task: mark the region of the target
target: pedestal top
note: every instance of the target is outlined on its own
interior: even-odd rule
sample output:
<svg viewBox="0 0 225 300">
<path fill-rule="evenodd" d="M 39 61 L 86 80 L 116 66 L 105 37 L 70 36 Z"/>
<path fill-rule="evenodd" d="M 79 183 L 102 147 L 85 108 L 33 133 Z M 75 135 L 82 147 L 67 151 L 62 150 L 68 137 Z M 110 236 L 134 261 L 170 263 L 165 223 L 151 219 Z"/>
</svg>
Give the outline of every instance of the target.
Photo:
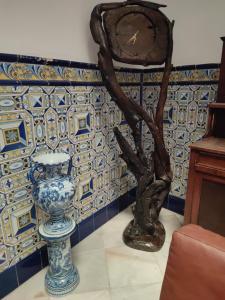
<svg viewBox="0 0 225 300">
<path fill-rule="evenodd" d="M 73 233 L 76 227 L 76 224 L 74 220 L 72 219 L 71 218 L 72 223 L 71 227 L 66 230 L 66 231 L 62 233 L 63 232 L 58 232 L 46 233 L 46 231 L 44 229 L 44 224 L 41 224 L 39 227 L 39 234 L 46 240 L 52 241 L 53 240 L 65 239 L 65 238 Z"/>
</svg>

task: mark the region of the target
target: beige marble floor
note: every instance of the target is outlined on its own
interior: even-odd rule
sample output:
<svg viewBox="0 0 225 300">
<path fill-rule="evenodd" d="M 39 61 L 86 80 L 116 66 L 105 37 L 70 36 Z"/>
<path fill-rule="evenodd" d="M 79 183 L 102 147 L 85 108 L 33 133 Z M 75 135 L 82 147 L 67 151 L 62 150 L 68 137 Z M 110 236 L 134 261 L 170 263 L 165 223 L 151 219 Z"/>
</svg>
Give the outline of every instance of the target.
<svg viewBox="0 0 225 300">
<path fill-rule="evenodd" d="M 167 234 L 165 243 L 162 249 L 158 252 L 154 253 L 150 253 L 139 251 L 126 247 L 121 239 L 123 230 L 132 217 L 130 208 L 128 208 L 107 223 L 85 239 L 75 247 L 72 250 L 74 261 L 78 268 L 80 274 L 81 282 L 75 291 L 59 299 L 72 300 L 136 300 L 140 299 L 145 300 L 158 300 L 168 255 L 168 251 L 173 231 L 181 226 L 183 221 L 182 217 L 165 209 L 162 210 L 160 218 L 166 229 Z M 33 299 L 38 300 L 57 299 L 46 294 L 44 287 L 44 277 L 47 269 L 44 269 L 3 299 L 8 300 L 29 300 Z"/>
</svg>

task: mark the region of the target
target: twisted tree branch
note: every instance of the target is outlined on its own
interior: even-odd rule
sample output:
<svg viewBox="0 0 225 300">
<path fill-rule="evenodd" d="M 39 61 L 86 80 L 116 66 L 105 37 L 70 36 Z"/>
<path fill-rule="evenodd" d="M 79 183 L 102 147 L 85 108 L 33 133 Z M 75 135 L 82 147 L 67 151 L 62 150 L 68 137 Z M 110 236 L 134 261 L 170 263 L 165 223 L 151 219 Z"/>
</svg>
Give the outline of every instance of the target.
<svg viewBox="0 0 225 300">
<path fill-rule="evenodd" d="M 163 203 L 169 192 L 172 179 L 172 174 L 169 155 L 165 146 L 163 134 L 163 114 L 166 101 L 170 74 L 172 69 L 171 63 L 173 46 L 172 33 L 174 22 L 170 22 L 159 10 L 162 5 L 139 0 L 132 0 L 120 3 L 112 3 L 100 4 L 95 7 L 92 12 L 90 25 L 93 38 L 99 45 L 98 61 L 103 80 L 113 100 L 118 106 L 123 113 L 128 125 L 131 129 L 136 151 L 132 149 L 130 145 L 118 128 L 114 128 L 114 132 L 122 152 L 121 156 L 137 180 L 138 186 L 136 205 L 134 212 L 135 219 L 129 230 L 129 238 L 131 235 L 135 237 L 138 231 L 140 235 L 146 233 L 153 236 L 157 230 L 163 234 L 163 231 L 158 222 L 158 216 Z M 168 47 L 165 60 L 165 67 L 155 117 L 150 114 L 140 105 L 136 103 L 133 99 L 126 96 L 119 84 L 117 80 L 113 65 L 113 57 L 121 61 L 125 61 L 124 57 L 119 58 L 119 54 L 112 53 L 106 33 L 103 26 L 107 24 L 107 20 L 103 18 L 104 14 L 113 12 L 117 11 L 119 16 L 128 14 L 128 12 L 140 13 L 144 16 L 151 19 L 152 16 L 156 16 L 155 20 L 161 28 L 168 28 Z M 151 133 L 154 141 L 154 151 L 149 159 L 143 148 L 139 125 L 141 121 L 145 122 Z M 149 64 L 151 56 L 148 60 L 141 57 L 136 60 L 141 64 L 145 65 Z M 107 34 L 110 34 L 110 25 L 107 28 Z"/>
</svg>

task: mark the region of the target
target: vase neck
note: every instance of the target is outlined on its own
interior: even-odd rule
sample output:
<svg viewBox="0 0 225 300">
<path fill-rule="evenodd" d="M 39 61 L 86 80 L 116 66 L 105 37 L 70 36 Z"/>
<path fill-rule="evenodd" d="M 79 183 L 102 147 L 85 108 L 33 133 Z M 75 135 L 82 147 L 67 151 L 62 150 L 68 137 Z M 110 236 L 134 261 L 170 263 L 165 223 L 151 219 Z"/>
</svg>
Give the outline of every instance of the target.
<svg viewBox="0 0 225 300">
<path fill-rule="evenodd" d="M 45 167 L 45 172 L 47 180 L 48 179 L 59 177 L 63 176 L 62 175 L 61 170 L 61 165 L 49 165 Z"/>
</svg>

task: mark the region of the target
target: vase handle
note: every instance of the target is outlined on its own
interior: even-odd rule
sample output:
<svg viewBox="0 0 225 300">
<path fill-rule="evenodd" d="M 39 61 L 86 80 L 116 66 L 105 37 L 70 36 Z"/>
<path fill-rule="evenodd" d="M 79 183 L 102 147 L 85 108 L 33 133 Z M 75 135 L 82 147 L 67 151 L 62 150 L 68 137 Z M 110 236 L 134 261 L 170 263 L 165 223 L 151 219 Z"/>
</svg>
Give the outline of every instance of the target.
<svg viewBox="0 0 225 300">
<path fill-rule="evenodd" d="M 72 158 L 71 156 L 69 162 L 68 166 L 68 170 L 67 175 L 70 176 L 72 171 Z"/>
<path fill-rule="evenodd" d="M 28 172 L 27 176 L 28 180 L 30 180 L 34 186 L 36 184 L 38 180 L 37 179 L 34 175 L 35 171 L 37 171 L 39 166 L 38 164 L 34 164 Z"/>
</svg>

